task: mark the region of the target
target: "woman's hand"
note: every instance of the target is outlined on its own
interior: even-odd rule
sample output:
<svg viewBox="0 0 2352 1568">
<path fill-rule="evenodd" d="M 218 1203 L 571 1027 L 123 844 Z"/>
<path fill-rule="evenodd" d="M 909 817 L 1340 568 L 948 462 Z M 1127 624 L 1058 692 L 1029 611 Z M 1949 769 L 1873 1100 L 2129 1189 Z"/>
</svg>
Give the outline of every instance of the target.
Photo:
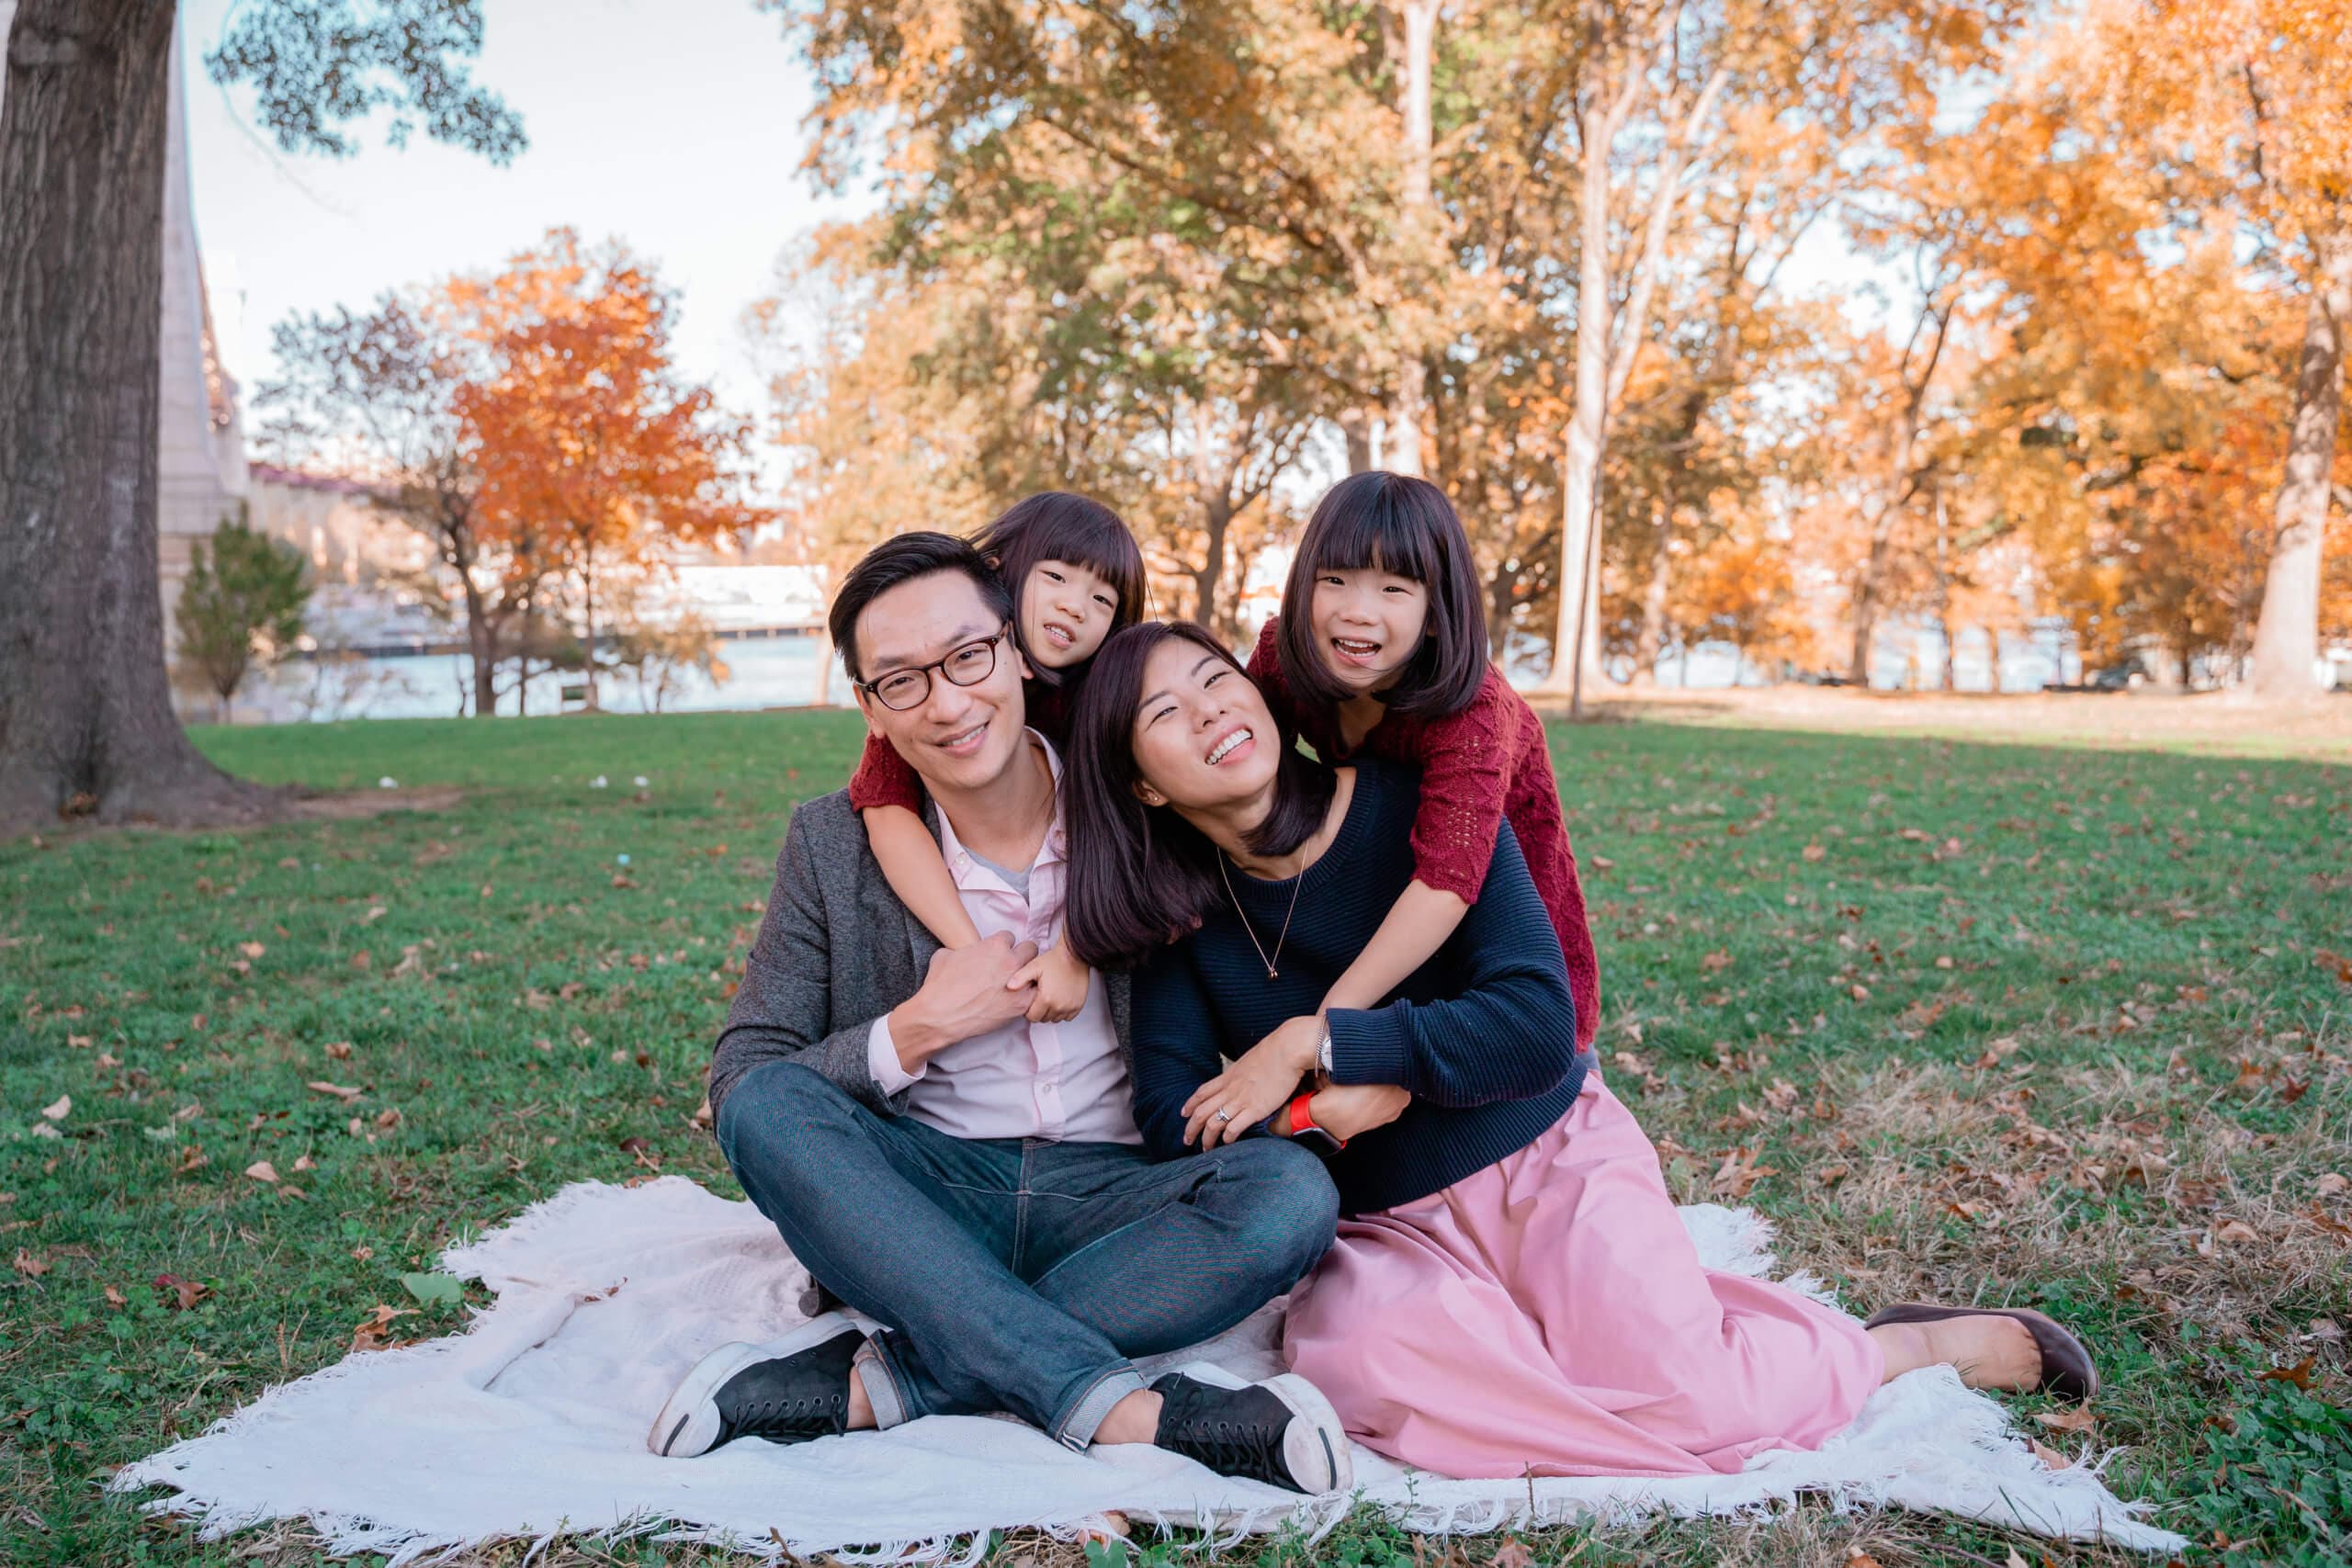
<svg viewBox="0 0 2352 1568">
<path fill-rule="evenodd" d="M 1083 1008 L 1091 984 L 1091 969 L 1073 953 L 1066 938 L 1025 965 L 1009 980 L 1007 989 L 1018 989 L 1034 982 L 1037 988 L 1027 1013 L 1028 1022 L 1060 1022 L 1069 1021 Z"/>
<path fill-rule="evenodd" d="M 1396 1120 L 1413 1098 L 1405 1089 L 1389 1085 L 1329 1085 L 1316 1091 L 1308 1108 L 1316 1124 L 1343 1143 Z"/>
<path fill-rule="evenodd" d="M 1301 1080 L 1316 1067 L 1323 1025 L 1321 1018 L 1310 1015 L 1288 1020 L 1222 1073 L 1201 1086 L 1182 1108 L 1188 1120 L 1183 1141 L 1188 1144 L 1197 1140 L 1204 1150 L 1235 1140 L 1296 1095 Z"/>
</svg>

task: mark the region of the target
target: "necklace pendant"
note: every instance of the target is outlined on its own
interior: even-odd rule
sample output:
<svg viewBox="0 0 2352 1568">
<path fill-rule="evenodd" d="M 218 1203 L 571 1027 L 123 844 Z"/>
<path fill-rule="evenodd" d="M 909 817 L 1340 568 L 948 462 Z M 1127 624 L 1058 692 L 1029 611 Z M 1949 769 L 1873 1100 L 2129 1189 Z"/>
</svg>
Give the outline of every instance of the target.
<svg viewBox="0 0 2352 1568">
<path fill-rule="evenodd" d="M 1270 965 L 1267 970 L 1266 977 L 1270 982 L 1278 978 L 1278 971 L 1273 967 Z"/>
</svg>

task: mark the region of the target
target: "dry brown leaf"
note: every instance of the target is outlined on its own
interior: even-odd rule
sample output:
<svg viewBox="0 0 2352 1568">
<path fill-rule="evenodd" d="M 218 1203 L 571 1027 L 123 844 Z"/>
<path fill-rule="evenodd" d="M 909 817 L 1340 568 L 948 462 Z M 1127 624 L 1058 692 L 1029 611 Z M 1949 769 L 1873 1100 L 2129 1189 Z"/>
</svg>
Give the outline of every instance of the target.
<svg viewBox="0 0 2352 1568">
<path fill-rule="evenodd" d="M 258 1160 L 244 1169 L 243 1174 L 250 1179 L 266 1183 L 277 1183 L 280 1179 L 273 1165 L 268 1160 Z"/>
<path fill-rule="evenodd" d="M 247 960 L 256 960 L 262 957 L 266 951 L 265 945 L 257 942 L 247 941 L 238 944 L 238 952 Z"/>
<path fill-rule="evenodd" d="M 341 1060 L 350 1058 L 354 1047 L 350 1042 L 334 1042 L 327 1043 L 324 1047 L 325 1054 L 332 1059 Z"/>
<path fill-rule="evenodd" d="M 2309 1393 L 2312 1386 L 2315 1357 L 2307 1356 L 2290 1368 L 2274 1368 L 2260 1374 L 2257 1381 L 2273 1381 L 2290 1382 L 2302 1392 Z"/>
<path fill-rule="evenodd" d="M 110 1307 L 119 1309 L 126 1307 L 128 1303 L 127 1299 L 118 1288 L 110 1284 L 104 1288 L 104 1298 Z"/>
<path fill-rule="evenodd" d="M 2219 1241 L 2241 1243 L 2254 1242 L 2260 1239 L 2259 1235 L 2252 1226 L 2241 1220 L 2232 1219 L 2222 1222 L 2215 1229 L 2214 1235 Z"/>
<path fill-rule="evenodd" d="M 13 1266 L 16 1272 L 28 1278 L 37 1279 L 45 1275 L 51 1270 L 51 1265 L 42 1258 L 19 1247 L 14 1256 Z"/>
<path fill-rule="evenodd" d="M 1805 844 L 1802 852 L 1802 859 L 1807 863 L 1817 863 L 1826 858 L 1826 849 L 1817 841 Z"/>
<path fill-rule="evenodd" d="M 2029 1436 L 2027 1439 L 2031 1450 L 2047 1469 L 2056 1471 L 2070 1468 L 2073 1461 L 2058 1450 Z"/>
<path fill-rule="evenodd" d="M 184 1311 L 192 1309 L 196 1304 L 212 1294 L 209 1286 L 174 1274 L 167 1273 L 155 1276 L 153 1284 L 161 1303 L 169 1309 Z"/>
<path fill-rule="evenodd" d="M 70 1094 L 62 1096 L 51 1104 L 42 1109 L 40 1115 L 53 1122 L 62 1121 L 71 1112 L 73 1102 Z"/>
<path fill-rule="evenodd" d="M 306 1087 L 313 1091 L 336 1097 L 347 1102 L 361 1096 L 365 1092 L 361 1088 L 341 1086 L 323 1080 L 308 1081 Z"/>
<path fill-rule="evenodd" d="M 2096 1413 L 2087 1406 L 2078 1406 L 2066 1410 L 2040 1412 L 2035 1415 L 2034 1420 L 2052 1430 L 2065 1433 L 2077 1433 L 2088 1431 L 2095 1426 L 2098 1418 Z"/>
<path fill-rule="evenodd" d="M 1536 1555 L 1533 1550 L 1514 1534 L 1506 1538 L 1496 1549 L 1488 1560 L 1492 1568 L 1532 1568 L 1536 1562 Z"/>
<path fill-rule="evenodd" d="M 299 1156 L 291 1168 L 298 1173 L 308 1172 L 316 1169 L 316 1163 L 307 1152 Z"/>
</svg>

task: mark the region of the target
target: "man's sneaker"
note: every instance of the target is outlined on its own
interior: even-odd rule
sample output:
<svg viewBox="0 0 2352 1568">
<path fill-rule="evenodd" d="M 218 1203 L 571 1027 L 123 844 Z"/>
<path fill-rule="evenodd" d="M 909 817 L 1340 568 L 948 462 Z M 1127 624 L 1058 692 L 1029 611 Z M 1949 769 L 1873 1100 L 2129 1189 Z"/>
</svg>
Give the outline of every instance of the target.
<svg viewBox="0 0 2352 1568">
<path fill-rule="evenodd" d="M 1150 1386 L 1164 1398 L 1155 1439 L 1158 1446 L 1184 1455 L 1222 1474 L 1241 1476 L 1309 1495 L 1349 1490 L 1353 1483 L 1349 1441 L 1337 1415 L 1318 1389 L 1293 1373 L 1238 1387 L 1204 1379 L 1221 1375 L 1212 1367 L 1200 1365 L 1164 1375 Z"/>
<path fill-rule="evenodd" d="M 845 1313 L 828 1313 L 779 1339 L 757 1346 L 741 1342 L 727 1344 L 705 1356 L 677 1386 L 649 1430 L 648 1445 L 658 1456 L 697 1457 L 741 1437 L 757 1437 L 783 1445 L 847 1431 L 851 1363 L 867 1331 Z"/>
</svg>

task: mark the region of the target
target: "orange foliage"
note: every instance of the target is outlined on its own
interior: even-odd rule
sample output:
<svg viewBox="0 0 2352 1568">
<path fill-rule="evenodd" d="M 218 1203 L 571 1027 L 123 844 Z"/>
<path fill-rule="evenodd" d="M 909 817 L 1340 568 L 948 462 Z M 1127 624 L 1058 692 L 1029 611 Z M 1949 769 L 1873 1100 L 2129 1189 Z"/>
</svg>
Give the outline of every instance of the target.
<svg viewBox="0 0 2352 1568">
<path fill-rule="evenodd" d="M 446 296 L 481 345 L 486 370 L 458 389 L 455 407 L 469 434 L 481 481 L 477 509 L 488 530 L 516 553 L 559 560 L 581 584 L 588 647 L 596 647 L 599 573 L 653 569 L 674 545 L 732 542 L 773 515 L 744 498 L 751 422 L 720 412 L 708 389 L 684 384 L 670 360 L 672 299 L 649 268 L 617 243 L 585 247 L 572 230 L 558 229 L 492 277 L 456 280 Z M 588 675 L 593 704 L 595 665 L 592 657 Z"/>
</svg>

